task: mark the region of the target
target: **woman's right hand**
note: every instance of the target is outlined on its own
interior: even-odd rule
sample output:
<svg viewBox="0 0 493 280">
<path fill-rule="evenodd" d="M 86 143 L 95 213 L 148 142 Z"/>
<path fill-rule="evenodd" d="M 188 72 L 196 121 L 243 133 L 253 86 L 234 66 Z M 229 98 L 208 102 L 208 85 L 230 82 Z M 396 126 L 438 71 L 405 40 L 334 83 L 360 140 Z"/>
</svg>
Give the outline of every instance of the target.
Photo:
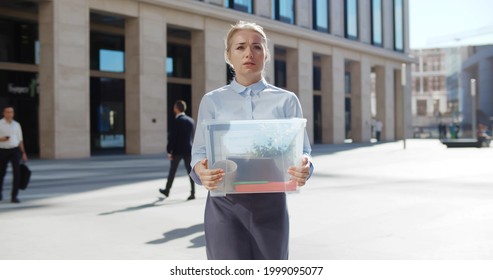
<svg viewBox="0 0 493 280">
<path fill-rule="evenodd" d="M 208 161 L 207 159 L 203 159 L 194 166 L 194 170 L 200 179 L 204 187 L 209 190 L 213 190 L 217 188 L 217 184 L 223 180 L 224 174 L 224 170 L 222 169 L 208 169 Z"/>
</svg>

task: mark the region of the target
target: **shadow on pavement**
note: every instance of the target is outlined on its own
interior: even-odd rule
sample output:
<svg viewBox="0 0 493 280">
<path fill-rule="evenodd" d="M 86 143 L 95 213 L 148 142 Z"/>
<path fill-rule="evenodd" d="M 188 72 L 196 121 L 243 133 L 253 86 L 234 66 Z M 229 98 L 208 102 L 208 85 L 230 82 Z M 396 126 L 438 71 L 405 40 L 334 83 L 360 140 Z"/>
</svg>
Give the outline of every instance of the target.
<svg viewBox="0 0 493 280">
<path fill-rule="evenodd" d="M 134 211 L 140 210 L 153 207 L 161 206 L 163 205 L 158 205 L 156 204 L 160 202 L 165 200 L 161 197 L 156 200 L 156 201 L 138 206 L 128 207 L 124 209 L 107 212 L 101 213 L 97 215 L 103 216 L 101 215 L 109 215 L 119 213 Z"/>
<path fill-rule="evenodd" d="M 202 223 L 191 226 L 187 228 L 180 228 L 171 230 L 167 232 L 163 233 L 164 238 L 157 239 L 145 243 L 148 244 L 159 245 L 170 241 L 186 237 L 187 236 L 204 231 L 204 224 Z M 200 236 L 195 238 L 189 241 L 193 244 L 187 248 L 197 248 L 205 246 L 205 235 Z"/>
</svg>

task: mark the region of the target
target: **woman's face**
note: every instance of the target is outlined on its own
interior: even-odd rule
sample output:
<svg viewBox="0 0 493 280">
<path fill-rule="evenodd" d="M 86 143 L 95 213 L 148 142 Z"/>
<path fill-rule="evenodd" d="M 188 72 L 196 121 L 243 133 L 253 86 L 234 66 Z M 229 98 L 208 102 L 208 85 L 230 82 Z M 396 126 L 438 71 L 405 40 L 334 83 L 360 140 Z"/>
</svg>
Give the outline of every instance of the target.
<svg viewBox="0 0 493 280">
<path fill-rule="evenodd" d="M 265 64 L 266 56 L 262 38 L 260 34 L 253 30 L 240 30 L 235 33 L 231 39 L 231 43 L 229 53 L 229 60 L 235 71 L 237 81 L 241 83 L 254 83 L 261 79 L 262 73 Z"/>
</svg>

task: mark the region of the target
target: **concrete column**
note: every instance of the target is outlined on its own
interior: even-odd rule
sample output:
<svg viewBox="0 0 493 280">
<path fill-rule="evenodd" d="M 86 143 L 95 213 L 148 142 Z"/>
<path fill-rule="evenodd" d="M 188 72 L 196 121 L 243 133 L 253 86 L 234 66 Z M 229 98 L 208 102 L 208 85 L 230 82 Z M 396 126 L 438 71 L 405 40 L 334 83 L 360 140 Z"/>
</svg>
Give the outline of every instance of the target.
<svg viewBox="0 0 493 280">
<path fill-rule="evenodd" d="M 388 83 L 387 70 L 385 66 L 375 66 L 376 82 L 376 102 L 377 106 L 376 115 L 376 119 L 381 121 L 383 125 L 381 138 L 384 142 L 392 139 L 389 132 L 389 128 L 394 126 L 391 124 L 394 122 L 388 120 L 387 116 L 393 108 L 392 104 L 388 104 L 390 97 L 391 89 L 388 88 Z"/>
<path fill-rule="evenodd" d="M 89 10 L 86 1 L 70 0 L 55 0 L 49 2 L 43 1 L 39 3 L 39 31 L 41 55 L 39 78 L 40 84 L 40 102 L 39 106 L 40 134 L 40 157 L 52 159 L 90 157 L 89 75 Z"/>
<path fill-rule="evenodd" d="M 353 142 L 370 142 L 371 138 L 371 82 L 370 78 L 371 70 L 370 65 L 367 59 L 363 57 L 360 62 L 353 61 L 350 63 L 351 83 L 351 130 Z"/>
<path fill-rule="evenodd" d="M 299 74 L 297 78 L 298 80 L 298 90 L 294 92 L 296 92 L 299 98 L 302 107 L 304 118 L 308 119 L 306 129 L 311 143 L 313 143 L 314 132 L 313 99 L 313 53 L 309 46 L 300 41 L 298 51 L 298 72 Z"/>
<path fill-rule="evenodd" d="M 322 109 L 321 113 L 322 133 L 322 143 L 327 144 L 332 143 L 333 139 L 333 134 L 332 127 L 333 117 L 330 113 L 331 104 L 332 96 L 332 83 L 333 85 L 332 76 L 332 60 L 331 56 L 323 55 L 321 57 L 321 105 Z"/>
<path fill-rule="evenodd" d="M 272 9 L 272 1 L 274 0 L 254 0 L 254 11 L 255 15 L 265 18 L 272 19 L 273 12 Z"/>
<path fill-rule="evenodd" d="M 331 0 L 330 3 L 330 27 L 331 31 L 330 33 L 337 36 L 344 37 L 344 0 Z"/>
<path fill-rule="evenodd" d="M 399 68 L 394 70 L 395 92 L 394 98 L 395 100 L 395 127 L 396 135 L 397 139 L 403 139 L 405 130 L 407 125 L 411 123 L 409 118 L 405 123 L 403 119 L 406 117 L 406 112 L 409 112 L 411 115 L 410 100 L 408 104 L 410 108 L 405 108 L 406 104 L 406 96 L 404 96 L 405 89 L 402 85 L 401 74 L 401 69 Z M 409 93 L 409 99 L 411 97 Z"/>
<path fill-rule="evenodd" d="M 345 137 L 345 62 L 342 53 L 338 49 L 334 49 L 332 57 L 331 81 L 332 81 L 331 90 L 332 94 L 327 96 L 329 106 L 323 108 L 323 113 L 327 112 L 330 117 L 324 117 L 324 120 L 331 119 L 331 122 L 328 123 L 329 129 L 329 139 L 328 143 L 335 144 L 344 143 Z M 322 101 L 325 107 L 325 101 Z"/>
<path fill-rule="evenodd" d="M 227 32 L 230 27 L 230 23 L 216 20 L 211 18 L 206 18 L 204 26 L 205 34 L 205 52 L 204 56 L 205 62 L 205 71 L 200 74 L 205 76 L 205 93 L 223 86 L 226 84 L 226 72 L 227 68 L 224 56 L 224 46 L 223 42 Z"/>
<path fill-rule="evenodd" d="M 297 25 L 304 28 L 311 29 L 312 27 L 312 1 L 295 1 L 295 9 L 296 25 Z"/>
<path fill-rule="evenodd" d="M 192 116 L 196 121 L 198 114 L 198 110 L 202 97 L 205 93 L 205 75 L 204 75 L 206 67 L 206 57 L 205 36 L 205 32 L 201 30 L 196 31 L 192 31 L 191 47 L 192 79 L 192 91 L 191 106 Z"/>
<path fill-rule="evenodd" d="M 166 48 L 166 22 L 163 11 L 159 8 L 148 5 L 140 5 L 138 18 L 128 18 L 125 23 L 126 63 L 125 83 L 126 89 L 125 97 L 126 117 L 126 152 L 130 154 L 142 154 L 164 152 L 167 140 L 167 92 L 165 68 Z"/>
<path fill-rule="evenodd" d="M 267 82 L 273 85 L 274 85 L 275 80 L 275 76 L 274 57 L 274 51 L 275 45 L 270 39 L 268 42 L 268 46 L 270 53 L 270 61 L 267 62 L 264 67 L 265 74 L 265 78 Z M 269 36 L 268 33 L 267 36 Z"/>
<path fill-rule="evenodd" d="M 358 26 L 359 31 L 360 41 L 364 43 L 371 44 L 371 29 L 372 25 L 371 20 L 371 6 L 370 1 L 358 1 L 358 5 L 359 5 L 358 9 L 359 17 L 358 23 L 359 27 Z"/>
<path fill-rule="evenodd" d="M 299 73 L 299 69 L 298 65 L 299 63 L 298 59 L 299 59 L 298 51 L 297 49 L 287 48 L 286 51 L 286 72 L 287 78 L 286 76 L 287 82 L 287 90 L 294 92 L 298 95 L 299 81 L 298 77 Z M 307 71 L 304 68 L 303 71 Z"/>
<path fill-rule="evenodd" d="M 394 34 L 393 29 L 394 31 L 393 14 L 393 1 L 382 1 L 383 13 L 383 45 L 385 49 L 393 50 L 394 39 Z"/>
</svg>

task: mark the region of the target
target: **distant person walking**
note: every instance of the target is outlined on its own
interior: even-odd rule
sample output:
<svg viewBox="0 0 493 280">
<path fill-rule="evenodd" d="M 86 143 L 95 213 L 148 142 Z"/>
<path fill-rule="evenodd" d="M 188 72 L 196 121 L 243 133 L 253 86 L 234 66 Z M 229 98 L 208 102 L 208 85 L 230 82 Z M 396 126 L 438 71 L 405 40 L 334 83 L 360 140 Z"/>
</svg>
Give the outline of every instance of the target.
<svg viewBox="0 0 493 280">
<path fill-rule="evenodd" d="M 379 120 L 377 120 L 375 124 L 375 130 L 376 138 L 377 142 L 380 142 L 381 140 L 381 132 L 383 127 L 383 123 Z"/>
<path fill-rule="evenodd" d="M 20 203 L 20 201 L 17 197 L 20 183 L 20 159 L 27 162 L 27 157 L 23 143 L 23 138 L 22 129 L 19 123 L 14 120 L 14 107 L 8 106 L 3 109 L 3 117 L 0 121 L 0 200 L 2 200 L 3 181 L 6 173 L 8 163 L 11 161 L 13 177 L 13 181 L 11 195 L 11 203 Z"/>
<path fill-rule="evenodd" d="M 171 162 L 169 172 L 165 189 L 159 189 L 159 192 L 168 197 L 170 192 L 179 163 L 183 158 L 188 175 L 191 171 L 191 151 L 195 124 L 193 119 L 185 114 L 187 106 L 185 101 L 179 100 L 174 103 L 173 109 L 175 116 L 170 132 L 167 146 L 168 158 Z M 191 193 L 187 200 L 195 199 L 195 182 L 190 178 L 191 189 Z"/>
</svg>

